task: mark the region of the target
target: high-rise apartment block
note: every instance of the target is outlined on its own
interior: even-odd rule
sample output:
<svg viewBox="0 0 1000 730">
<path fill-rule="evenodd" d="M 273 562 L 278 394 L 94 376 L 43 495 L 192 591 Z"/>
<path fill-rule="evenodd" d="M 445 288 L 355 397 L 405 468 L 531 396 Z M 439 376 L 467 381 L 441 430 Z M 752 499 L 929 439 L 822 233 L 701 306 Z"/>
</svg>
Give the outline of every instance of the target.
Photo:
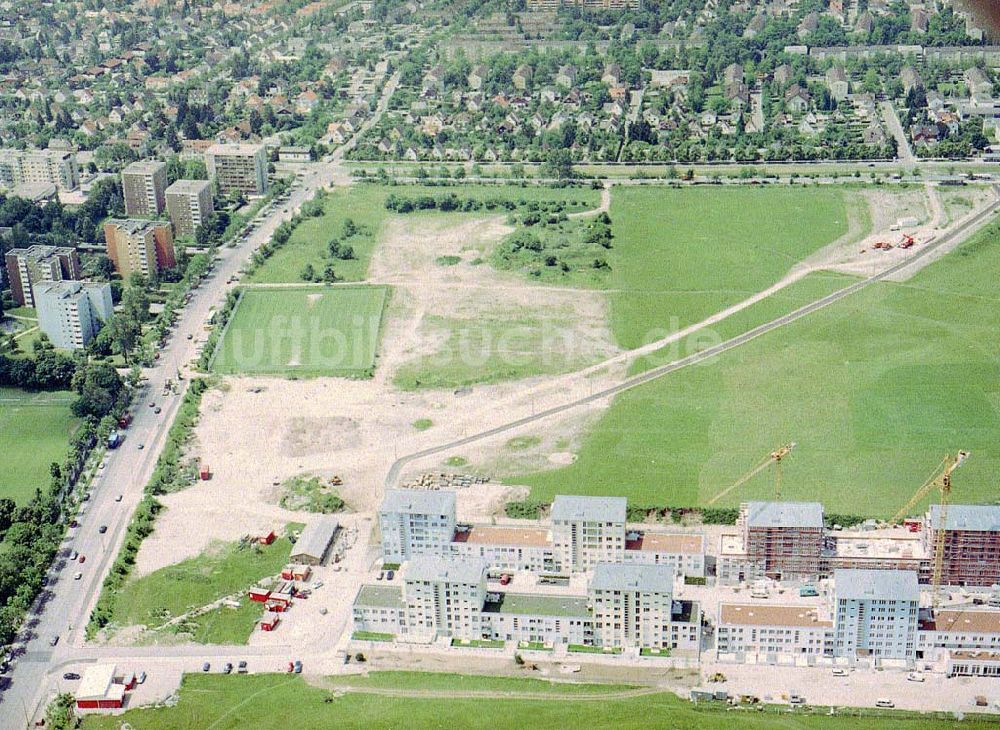
<svg viewBox="0 0 1000 730">
<path fill-rule="evenodd" d="M 210 181 L 205 180 L 177 180 L 166 189 L 165 194 L 167 211 L 176 236 L 193 236 L 199 228 L 213 211 L 213 199 Z"/>
<path fill-rule="evenodd" d="M 266 150 L 263 145 L 241 144 L 217 144 L 210 147 L 205 154 L 208 175 L 215 180 L 223 194 L 237 192 L 247 195 L 263 195 L 268 191 Z"/>
<path fill-rule="evenodd" d="M 147 277 L 162 269 L 172 267 L 176 264 L 170 223 L 136 219 L 108 219 L 104 225 L 107 252 L 119 274 L 125 279 L 135 272 Z"/>
<path fill-rule="evenodd" d="M 56 348 L 77 349 L 86 346 L 112 314 L 113 303 L 110 284 L 73 281 L 54 281 L 37 284 L 35 288 L 35 295 L 39 326 Z"/>
<path fill-rule="evenodd" d="M 130 217 L 157 217 L 163 212 L 165 205 L 165 192 L 167 185 L 167 167 L 166 162 L 146 160 L 132 163 L 123 170 L 121 176 L 126 215 Z"/>
<path fill-rule="evenodd" d="M 80 176 L 76 156 L 72 152 L 55 150 L 28 150 L 0 149 L 0 186 L 9 189 L 28 183 L 45 183 L 53 185 L 59 190 L 70 191 L 80 186 Z"/>
<path fill-rule="evenodd" d="M 379 512 L 379 523 L 382 536 L 383 557 L 386 562 L 399 563 L 415 555 L 444 555 L 455 533 L 455 493 L 447 491 L 432 491 L 391 489 L 387 491 Z"/>
<path fill-rule="evenodd" d="M 911 571 L 843 569 L 834 572 L 834 619 L 835 631 L 834 652 L 836 656 L 899 659 L 914 658 L 916 653 L 919 598 L 917 574 Z"/>
<path fill-rule="evenodd" d="M 19 306 L 35 307 L 35 299 L 33 291 L 35 285 L 50 281 L 75 280 L 81 278 L 81 263 L 77 252 L 74 248 L 39 245 L 34 245 L 24 249 L 11 249 L 5 256 L 8 279 L 14 302 Z"/>
<path fill-rule="evenodd" d="M 587 570 L 602 562 L 617 563 L 623 562 L 625 547 L 625 531 L 627 499 L 617 497 L 581 497 L 560 495 L 555 498 L 551 512 L 553 544 L 565 570 Z"/>
</svg>

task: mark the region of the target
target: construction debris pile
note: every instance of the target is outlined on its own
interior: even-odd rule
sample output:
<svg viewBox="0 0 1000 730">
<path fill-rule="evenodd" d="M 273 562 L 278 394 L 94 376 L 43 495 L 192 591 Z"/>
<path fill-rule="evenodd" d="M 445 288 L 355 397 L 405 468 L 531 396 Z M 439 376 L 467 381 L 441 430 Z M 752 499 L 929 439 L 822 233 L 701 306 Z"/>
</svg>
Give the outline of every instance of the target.
<svg viewBox="0 0 1000 730">
<path fill-rule="evenodd" d="M 491 482 L 491 477 L 485 476 L 462 474 L 451 474 L 443 473 L 426 473 L 403 483 L 403 488 L 412 489 L 434 490 L 449 489 L 460 489 Z"/>
</svg>

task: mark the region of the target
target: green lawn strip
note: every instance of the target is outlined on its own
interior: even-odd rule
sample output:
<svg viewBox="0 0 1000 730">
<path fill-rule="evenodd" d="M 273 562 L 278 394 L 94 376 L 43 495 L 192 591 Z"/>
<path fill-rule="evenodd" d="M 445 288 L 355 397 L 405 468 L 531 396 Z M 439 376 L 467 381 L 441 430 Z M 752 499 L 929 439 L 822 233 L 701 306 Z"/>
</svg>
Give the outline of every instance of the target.
<svg viewBox="0 0 1000 730">
<path fill-rule="evenodd" d="M 567 648 L 570 653 L 582 653 L 605 654 L 618 654 L 622 653 L 622 648 L 610 648 L 606 649 L 601 647 L 587 645 L 573 644 L 569 644 Z"/>
<path fill-rule="evenodd" d="M 361 631 L 356 631 L 352 633 L 352 640 L 365 641 L 390 642 L 396 638 L 393 634 L 376 632 Z"/>
<path fill-rule="evenodd" d="M 3 314 L 6 317 L 28 319 L 37 320 L 37 310 L 32 307 L 14 307 L 16 308 L 5 309 Z"/>
<path fill-rule="evenodd" d="M 505 645 L 505 641 L 495 640 L 477 640 L 479 639 L 467 640 L 453 639 L 451 644 L 453 647 L 466 648 L 478 648 L 503 649 Z"/>
<path fill-rule="evenodd" d="M 112 623 L 120 627 L 141 624 L 153 628 L 160 627 L 171 619 L 230 595 L 243 593 L 263 579 L 277 574 L 288 561 L 292 543 L 287 537 L 281 537 L 269 546 L 234 543 L 217 544 L 203 554 L 163 568 L 127 583 L 119 592 L 114 603 Z M 198 617 L 198 621 L 209 636 L 213 633 L 204 617 Z M 219 618 L 225 616 L 225 612 L 234 610 L 223 608 Z M 248 619 L 248 613 L 240 618 Z"/>
<path fill-rule="evenodd" d="M 911 713 L 839 710 L 842 715 L 829 715 L 826 708 L 788 710 L 786 706 L 761 712 L 749 709 L 740 712 L 715 703 L 694 705 L 670 693 L 597 701 L 488 699 L 398 698 L 347 692 L 339 697 L 307 683 L 298 675 L 271 674 L 222 676 L 197 674 L 184 677 L 177 706 L 130 710 L 119 716 L 88 715 L 82 722 L 85 730 L 117 730 L 124 721 L 141 730 L 175 730 L 180 727 L 219 730 L 263 730 L 273 728 L 275 708 L 281 708 L 282 724 L 298 728 L 455 727 L 495 730 L 530 728 L 563 728 L 579 724 L 594 728 L 683 728 L 687 730 L 919 730 L 942 730 L 958 727 L 975 730 L 993 727 L 996 719 L 968 717 L 960 723 L 951 716 L 927 717 Z"/>
<path fill-rule="evenodd" d="M 66 391 L 33 393 L 11 388 L 0 388 L 0 497 L 10 498 L 21 505 L 34 495 L 36 487 L 45 489 L 50 481 L 50 465 L 54 462 L 62 464 L 67 454 L 69 438 L 80 422 L 70 412 L 70 405 L 74 398 L 73 393 Z"/>
<path fill-rule="evenodd" d="M 886 517 L 894 513 L 937 466 L 945 453 L 967 448 L 973 455 L 955 477 L 954 502 L 996 502 L 995 476 L 1000 468 L 1000 305 L 994 274 L 1000 267 L 1000 225 L 993 225 L 967 244 L 905 283 L 878 283 L 842 301 L 713 359 L 709 364 L 688 368 L 620 395 L 585 440 L 577 461 L 567 468 L 512 479 L 532 487 L 532 499 L 549 500 L 557 493 L 622 494 L 637 504 L 700 506 L 742 475 L 779 444 L 794 440 L 799 445 L 784 465 L 783 498 L 822 500 L 829 512 Z M 773 475 L 766 471 L 730 494 L 719 506 L 733 506 L 744 500 L 773 498 Z"/>
<path fill-rule="evenodd" d="M 379 241 L 385 221 L 393 214 L 385 208 L 385 201 L 389 194 L 410 197 L 425 195 L 437 197 L 452 193 L 460 197 L 481 200 L 493 198 L 520 200 L 575 200 L 595 208 L 599 201 L 599 191 L 582 188 L 557 189 L 533 186 L 522 187 L 512 186 L 465 185 L 444 187 L 411 185 L 401 186 L 362 185 L 330 192 L 325 199 L 323 216 L 304 220 L 293 233 L 289 241 L 273 255 L 247 279 L 254 283 L 294 283 L 302 281 L 301 275 L 306 264 L 312 265 L 317 272 L 322 272 L 326 264 L 333 264 L 338 279 L 346 281 L 361 281 L 365 279 L 372 252 Z M 355 258 L 349 261 L 329 257 L 328 244 L 333 237 L 339 237 L 349 217 L 363 232 L 344 241 L 354 249 Z M 417 215 L 451 215 L 431 211 Z M 496 215 L 496 212 L 481 211 L 478 215 Z"/>
<path fill-rule="evenodd" d="M 359 285 L 342 287 L 304 287 L 246 290 L 239 305 L 231 317 L 213 364 L 213 371 L 225 374 L 272 374 L 303 377 L 322 376 L 366 377 L 373 373 L 388 287 Z"/>
<path fill-rule="evenodd" d="M 767 288 L 781 278 L 794 264 L 848 231 L 845 192 L 838 188 L 767 187 L 755 188 L 734 186 L 675 189 L 626 187 L 614 189 L 610 214 L 614 231 L 613 248 L 609 251 L 612 329 L 621 347 L 633 348 L 685 327 Z"/>
</svg>

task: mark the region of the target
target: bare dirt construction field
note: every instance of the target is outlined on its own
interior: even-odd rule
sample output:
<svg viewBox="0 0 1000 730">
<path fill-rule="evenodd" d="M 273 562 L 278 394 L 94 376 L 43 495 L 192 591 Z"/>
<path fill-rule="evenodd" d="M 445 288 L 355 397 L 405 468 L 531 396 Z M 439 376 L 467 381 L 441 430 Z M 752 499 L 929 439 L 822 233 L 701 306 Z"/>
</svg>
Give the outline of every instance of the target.
<svg viewBox="0 0 1000 730">
<path fill-rule="evenodd" d="M 573 371 L 616 353 L 608 325 L 606 294 L 563 287 L 534 286 L 520 277 L 500 273 L 484 262 L 493 246 L 512 230 L 500 216 L 473 219 L 434 215 L 389 222 L 372 262 L 372 281 L 393 285 L 396 296 L 388 314 L 383 345 L 383 366 L 375 378 L 394 381 L 405 389 L 458 386 Z"/>
<path fill-rule="evenodd" d="M 318 378 L 313 380 L 231 377 L 205 395 L 194 453 L 212 465 L 213 479 L 162 499 L 168 510 L 158 519 L 155 535 L 145 541 L 138 557 L 138 575 L 199 553 L 213 540 L 233 540 L 250 532 L 308 518 L 307 514 L 279 509 L 275 484 L 295 475 L 342 476 L 340 494 L 357 513 L 376 509 L 387 471 L 397 457 L 487 430 L 585 396 L 619 382 L 637 352 L 615 353 L 605 326 L 603 294 L 538 286 L 506 278 L 473 262 L 508 230 L 501 219 L 437 219 L 427 216 L 413 219 L 413 225 L 391 227 L 373 259 L 373 280 L 396 286 L 386 320 L 379 367 L 373 380 Z M 579 337 L 593 345 L 589 355 L 597 364 L 572 372 L 469 387 L 399 390 L 391 382 L 401 365 L 437 351 L 443 335 L 427 337 L 427 317 L 502 316 L 501 299 L 531 305 L 541 318 L 564 307 L 579 308 Z M 609 403 L 605 398 L 558 418 L 512 430 L 411 464 L 403 477 L 429 471 L 506 471 L 511 464 L 538 469 L 572 462 L 580 437 Z M 863 190 L 870 208 L 841 240 L 818 253 L 809 266 L 865 273 L 873 261 L 881 267 L 917 249 L 859 253 L 869 239 L 891 233 L 887 228 L 899 218 L 911 215 L 921 221 L 913 231 L 919 243 L 936 234 L 942 204 L 927 198 L 937 192 L 929 187 L 889 193 Z M 464 520 L 496 515 L 509 488 L 489 485 L 459 491 L 459 511 Z M 459 264 L 441 266 L 438 257 L 459 256 Z M 878 234 L 864 236 L 869 220 Z M 413 424 L 428 420 L 431 426 L 418 428 Z"/>
</svg>

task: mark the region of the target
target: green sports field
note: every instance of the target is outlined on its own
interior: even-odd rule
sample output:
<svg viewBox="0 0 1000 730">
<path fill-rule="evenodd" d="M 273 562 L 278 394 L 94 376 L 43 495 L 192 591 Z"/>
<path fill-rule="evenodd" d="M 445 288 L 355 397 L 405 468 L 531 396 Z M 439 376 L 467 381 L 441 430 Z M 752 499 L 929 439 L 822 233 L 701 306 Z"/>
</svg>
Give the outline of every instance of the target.
<svg viewBox="0 0 1000 730">
<path fill-rule="evenodd" d="M 613 189 L 611 211 L 614 239 L 610 253 L 611 325 L 619 346 L 632 349 L 699 321 L 776 283 L 799 261 L 848 232 L 848 214 L 855 217 L 858 226 L 868 228 L 867 212 L 854 192 L 837 187 L 779 187 L 721 186 L 682 188 L 625 186 Z"/>
<path fill-rule="evenodd" d="M 232 316 L 215 357 L 213 371 L 224 374 L 270 374 L 290 376 L 329 376 L 366 377 L 373 373 L 381 325 L 388 289 L 380 286 L 312 287 L 246 289 L 240 302 Z"/>
<path fill-rule="evenodd" d="M 0 388 L 0 497 L 12 498 L 20 504 L 28 500 L 37 487 L 45 488 L 50 482 L 49 467 L 52 462 L 62 463 L 68 451 L 68 439 L 78 423 L 68 409 L 75 396 L 69 392 L 53 392 L 33 393 L 7 388 Z"/>
<path fill-rule="evenodd" d="M 711 363 L 680 371 L 619 396 L 585 440 L 577 462 L 563 469 L 513 477 L 510 481 L 532 485 L 532 497 L 545 500 L 558 493 L 622 494 L 639 504 L 693 506 L 703 504 L 747 471 L 780 443 L 796 440 L 798 446 L 784 467 L 784 498 L 822 500 L 830 512 L 880 516 L 891 516 L 932 473 L 946 453 L 968 448 L 973 455 L 954 477 L 954 502 L 997 502 L 996 475 L 1000 469 L 1000 304 L 995 272 L 1000 270 L 1000 226 L 995 225 L 905 283 L 879 283 L 843 301 L 714 359 Z M 774 480 L 766 473 L 731 493 L 723 503 L 733 505 L 748 498 L 770 498 Z"/>
<path fill-rule="evenodd" d="M 941 730 L 958 727 L 976 730 L 990 726 L 988 720 L 931 719 L 898 712 L 871 714 L 861 717 L 828 715 L 826 710 L 795 710 L 729 710 L 720 703 L 694 705 L 668 692 L 610 699 L 604 694 L 622 691 L 623 687 L 555 684 L 538 680 L 427 674 L 377 672 L 375 681 L 346 677 L 317 678 L 308 684 L 300 675 L 265 674 L 251 675 L 185 675 L 176 706 L 133 710 L 116 717 L 94 715 L 84 718 L 84 730 L 118 730 L 124 721 L 138 730 L 173 730 L 179 728 L 202 728 L 214 730 L 272 730 L 275 722 L 275 709 L 279 707 L 282 726 L 298 728 L 480 728 L 491 730 L 581 727 L 593 728 L 682 728 L 686 730 L 899 730 Z M 497 693 L 495 697 L 396 697 L 358 692 L 335 693 L 314 684 L 332 687 L 348 684 L 420 691 L 481 691 Z M 510 691 L 544 695 L 528 699 L 505 697 Z M 587 694 L 602 694 L 588 700 Z"/>
</svg>

